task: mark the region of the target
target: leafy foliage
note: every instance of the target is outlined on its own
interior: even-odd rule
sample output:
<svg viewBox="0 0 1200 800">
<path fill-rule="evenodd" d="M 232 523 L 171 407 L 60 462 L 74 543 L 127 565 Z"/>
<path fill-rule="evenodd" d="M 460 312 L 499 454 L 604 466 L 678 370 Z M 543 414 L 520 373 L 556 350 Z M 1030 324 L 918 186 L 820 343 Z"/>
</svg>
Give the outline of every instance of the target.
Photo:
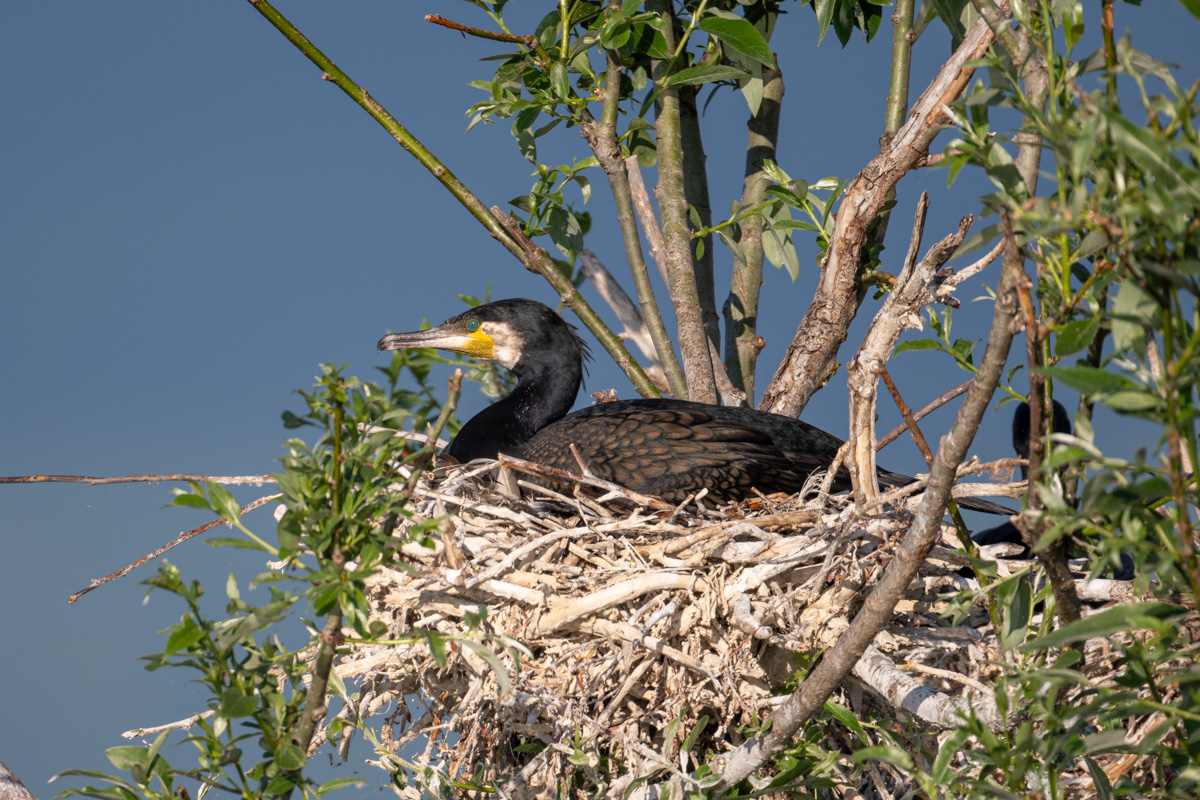
<svg viewBox="0 0 1200 800">
<path fill-rule="evenodd" d="M 333 619 L 353 629 L 362 643 L 387 639 L 387 626 L 371 617 L 364 589 L 366 579 L 385 563 L 396 564 L 396 549 L 405 542 L 392 534 L 399 520 L 410 518 L 410 493 L 420 469 L 432 462 L 433 446 L 416 446 L 399 434 L 406 425 L 419 431 L 437 407 L 427 380 L 429 366 L 442 357 L 418 351 L 397 353 L 383 372 L 388 381 L 384 388 L 343 375 L 340 367 L 325 365 L 312 392 L 300 392 L 307 407 L 304 414 L 284 413 L 285 427 L 319 430 L 315 442 L 289 438 L 278 479 L 283 507 L 273 544 L 245 527 L 234 495 L 218 483 L 192 484 L 189 492 L 178 491 L 171 505 L 210 510 L 241 530 L 248 539 L 213 538 L 210 544 L 256 550 L 278 560 L 277 567 L 252 579 L 249 589 L 266 587 L 270 599 L 261 606 L 246 601 L 233 574 L 227 579 L 225 616 L 211 617 L 201 606 L 204 589 L 198 581 L 184 581 L 178 568 L 167 563 L 146 584 L 182 599 L 186 609 L 179 622 L 168 629 L 164 651 L 147 657 L 149 671 L 173 666 L 191 670 L 210 695 L 209 714 L 195 721 L 196 732 L 183 739 L 197 749 L 196 767 L 172 767 L 162 750 L 169 732 L 163 732 L 152 747 L 115 747 L 107 751 L 110 762 L 130 777 L 72 769 L 61 773 L 107 782 L 111 788 L 83 787 L 58 794 L 127 799 L 175 797 L 183 777 L 199 782 L 201 794 L 215 787 L 247 798 L 286 795 L 297 789 L 317 795 L 365 781 L 341 778 L 318 785 L 303 778 L 307 743 L 299 738 L 304 716 L 327 701 L 310 704 L 304 679 L 321 637 L 313 636 L 298 650 L 283 644 L 295 634 L 283 628 L 301 604 L 316 617 Z M 474 629 L 486 617 L 486 609 L 457 640 L 483 657 L 506 688 L 508 671 Z M 450 638 L 431 630 L 414 630 L 406 641 L 426 641 L 435 659 L 443 663 Z M 442 521 L 438 517 L 407 526 L 409 540 L 421 541 Z M 335 673 L 326 673 L 332 695 L 345 702 L 352 698 Z M 330 744 L 338 744 L 343 722 L 335 719 L 328 729 Z M 416 379 L 417 391 L 402 388 L 399 379 L 406 374 Z M 528 652 L 507 640 L 501 644 L 518 657 Z"/>
</svg>

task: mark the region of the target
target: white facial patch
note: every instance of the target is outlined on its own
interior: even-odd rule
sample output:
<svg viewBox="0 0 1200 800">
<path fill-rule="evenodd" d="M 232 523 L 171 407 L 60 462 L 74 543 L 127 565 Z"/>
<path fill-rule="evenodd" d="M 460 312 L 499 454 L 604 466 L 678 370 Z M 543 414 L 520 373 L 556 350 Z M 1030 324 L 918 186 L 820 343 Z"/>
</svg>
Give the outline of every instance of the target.
<svg viewBox="0 0 1200 800">
<path fill-rule="evenodd" d="M 515 329 L 506 323 L 495 321 L 484 322 L 483 331 L 494 341 L 493 360 L 511 370 L 519 359 L 524 346 L 524 341 Z"/>
</svg>

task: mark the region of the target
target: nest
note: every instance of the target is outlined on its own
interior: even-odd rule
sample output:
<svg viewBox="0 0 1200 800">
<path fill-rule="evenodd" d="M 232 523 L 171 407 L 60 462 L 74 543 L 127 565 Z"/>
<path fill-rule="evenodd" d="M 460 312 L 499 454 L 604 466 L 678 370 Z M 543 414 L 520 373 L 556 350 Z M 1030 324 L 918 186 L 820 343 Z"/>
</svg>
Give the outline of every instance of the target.
<svg viewBox="0 0 1200 800">
<path fill-rule="evenodd" d="M 506 797 L 553 796 L 566 785 L 603 785 L 649 775 L 687 785 L 679 747 L 719 754 L 740 745 L 781 701 L 799 661 L 836 642 L 886 565 L 895 540 L 912 517 L 904 506 L 864 516 L 843 498 L 771 496 L 723 508 L 710 508 L 699 495 L 677 508 L 575 475 L 584 485 L 548 487 L 546 469 L 505 458 L 509 492 L 477 482 L 481 467 L 418 489 L 418 512 L 409 524 L 449 514 L 431 543 L 408 542 L 401 550 L 405 568 L 386 568 L 370 580 L 369 596 L 375 614 L 398 639 L 424 628 L 450 638 L 441 663 L 424 639 L 402 646 L 362 646 L 341 657 L 336 672 L 359 686 L 355 704 L 341 709 L 348 721 L 383 715 L 376 765 L 414 781 L 396 780 L 400 796 L 439 795 L 453 781 L 495 781 Z M 933 737 L 957 726 L 968 708 L 994 730 L 1004 726 L 991 685 L 1000 669 L 996 638 L 983 605 L 972 607 L 957 625 L 948 621 L 946 593 L 979 588 L 962 557 L 954 528 L 949 525 L 887 628 L 880 633 L 843 686 L 839 700 L 860 718 L 898 720 L 916 737 Z M 904 786 L 904 775 L 882 764 L 859 768 L 843 757 L 836 767 L 846 780 L 830 797 L 886 796 Z M 1129 584 L 1095 580 L 1080 585 L 1093 596 L 1129 597 Z M 825 742 L 845 754 L 880 741 L 864 739 Z M 525 496 L 513 495 L 513 477 Z"/>
</svg>

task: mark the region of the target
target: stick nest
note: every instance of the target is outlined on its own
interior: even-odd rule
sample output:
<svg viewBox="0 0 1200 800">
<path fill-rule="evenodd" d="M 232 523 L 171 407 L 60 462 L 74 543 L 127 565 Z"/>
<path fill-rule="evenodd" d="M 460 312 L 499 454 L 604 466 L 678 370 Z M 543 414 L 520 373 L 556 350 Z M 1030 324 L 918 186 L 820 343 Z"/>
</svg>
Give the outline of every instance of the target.
<svg viewBox="0 0 1200 800">
<path fill-rule="evenodd" d="M 723 753 L 744 742 L 781 701 L 796 666 L 837 640 L 887 564 L 892 547 L 912 516 L 905 508 L 863 517 L 843 498 L 766 497 L 718 509 L 698 497 L 676 508 L 615 489 L 602 495 L 560 483 L 550 490 L 544 469 L 508 463 L 508 492 L 477 480 L 480 468 L 418 487 L 418 511 L 396 534 L 423 520 L 449 515 L 424 545 L 412 540 L 400 549 L 405 568 L 384 568 L 369 584 L 370 605 L 396 639 L 423 628 L 449 637 L 442 662 L 425 639 L 401 646 L 358 646 L 341 657 L 336 672 L 359 686 L 355 701 L 338 715 L 352 722 L 384 713 L 379 766 L 394 773 L 406 766 L 417 782 L 397 790 L 405 797 L 438 792 L 440 780 L 498 781 L 507 796 L 551 796 L 575 776 L 601 785 L 619 775 L 681 779 L 679 747 L 694 730 L 693 752 Z M 958 725 L 968 706 L 994 730 L 1004 727 L 991 687 L 1001 658 L 986 610 L 976 604 L 957 625 L 948 621 L 945 593 L 980 588 L 965 566 L 955 530 L 948 525 L 923 570 L 836 698 L 861 719 L 900 720 L 913 737 L 933 737 Z M 903 776 L 884 765 L 857 768 L 843 757 L 838 764 L 850 796 L 883 796 L 903 785 Z M 1091 591 L 1128 592 L 1128 584 L 1092 580 Z M 832 737 L 823 746 L 849 754 L 855 743 Z M 1090 673 L 1111 663 L 1089 652 Z M 856 747 L 882 743 L 865 730 Z M 511 493 L 516 477 L 525 497 Z"/>
</svg>

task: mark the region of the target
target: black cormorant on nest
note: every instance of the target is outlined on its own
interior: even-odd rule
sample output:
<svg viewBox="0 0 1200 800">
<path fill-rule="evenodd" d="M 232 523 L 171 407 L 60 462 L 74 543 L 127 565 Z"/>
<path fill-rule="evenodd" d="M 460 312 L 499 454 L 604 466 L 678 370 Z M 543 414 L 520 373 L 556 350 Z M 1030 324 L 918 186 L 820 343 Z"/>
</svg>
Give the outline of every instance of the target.
<svg viewBox="0 0 1200 800">
<path fill-rule="evenodd" d="M 517 375 L 516 389 L 466 422 L 445 452 L 462 462 L 504 454 L 571 471 L 580 469 L 570 444 L 595 476 L 671 502 L 679 502 L 706 487 L 709 497 L 721 501 L 754 497 L 753 488 L 765 493 L 799 491 L 811 473 L 828 468 L 843 442 L 834 436 L 797 419 L 742 407 L 729 407 L 672 399 L 640 399 L 603 403 L 568 414 L 581 385 L 585 346 L 573 327 L 546 305 L 528 299 L 508 299 L 481 305 L 428 330 L 383 336 L 378 345 L 379 350 L 437 348 L 496 362 Z M 959 500 L 962 507 L 1008 515 L 1010 510 L 982 499 Z M 885 486 L 903 486 L 915 479 L 881 469 L 878 478 Z M 835 490 L 850 489 L 849 475 L 843 468 L 834 479 Z"/>
</svg>

